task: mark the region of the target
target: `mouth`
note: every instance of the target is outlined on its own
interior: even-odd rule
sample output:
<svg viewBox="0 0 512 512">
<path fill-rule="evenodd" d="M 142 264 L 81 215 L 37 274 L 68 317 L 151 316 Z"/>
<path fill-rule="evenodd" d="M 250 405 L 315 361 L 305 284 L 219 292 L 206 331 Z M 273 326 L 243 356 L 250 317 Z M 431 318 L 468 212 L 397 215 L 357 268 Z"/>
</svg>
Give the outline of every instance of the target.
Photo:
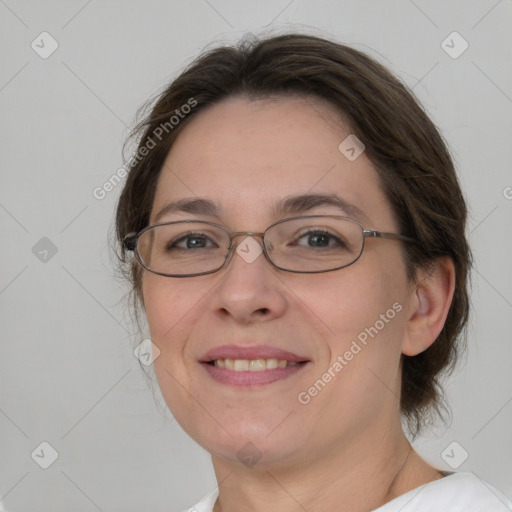
<svg viewBox="0 0 512 512">
<path fill-rule="evenodd" d="M 231 345 L 227 345 L 210 351 L 199 361 L 210 377 L 214 380 L 223 384 L 235 386 L 259 386 L 283 380 L 299 372 L 312 361 L 293 353 L 268 346 L 243 347 Z"/>
<path fill-rule="evenodd" d="M 298 362 L 292 361 L 288 361 L 284 359 L 268 358 L 270 359 L 236 359 L 226 358 L 224 359 L 218 359 L 210 361 L 206 363 L 219 368 L 223 368 L 238 372 L 259 372 L 267 370 L 273 370 L 277 368 L 282 368 L 294 366 L 301 364 L 305 364 L 307 361 Z"/>
</svg>

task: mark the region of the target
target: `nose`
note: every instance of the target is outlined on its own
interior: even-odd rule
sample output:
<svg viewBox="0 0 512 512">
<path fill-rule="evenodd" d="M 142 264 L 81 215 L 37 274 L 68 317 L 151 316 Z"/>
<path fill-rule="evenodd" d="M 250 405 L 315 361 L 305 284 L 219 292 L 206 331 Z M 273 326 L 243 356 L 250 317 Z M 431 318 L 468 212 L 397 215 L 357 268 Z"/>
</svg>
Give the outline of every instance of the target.
<svg viewBox="0 0 512 512">
<path fill-rule="evenodd" d="M 285 286 L 276 274 L 280 271 L 274 267 L 265 257 L 262 247 L 263 239 L 256 233 L 239 233 L 247 236 L 237 240 L 226 268 L 221 270 L 224 274 L 214 292 L 213 307 L 216 314 L 224 318 L 230 318 L 240 323 L 247 324 L 256 321 L 268 321 L 279 317 L 286 311 L 287 303 L 285 292 Z"/>
</svg>

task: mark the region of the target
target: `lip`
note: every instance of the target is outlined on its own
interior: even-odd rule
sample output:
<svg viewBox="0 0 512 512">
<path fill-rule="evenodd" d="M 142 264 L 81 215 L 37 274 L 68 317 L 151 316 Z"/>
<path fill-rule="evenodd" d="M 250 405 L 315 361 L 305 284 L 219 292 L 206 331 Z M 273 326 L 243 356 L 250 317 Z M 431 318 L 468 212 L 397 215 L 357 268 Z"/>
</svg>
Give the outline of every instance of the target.
<svg viewBox="0 0 512 512">
<path fill-rule="evenodd" d="M 220 383 L 233 386 L 243 387 L 260 386 L 283 380 L 303 370 L 311 361 L 307 358 L 289 351 L 266 345 L 252 346 L 224 345 L 215 348 L 209 351 L 203 356 L 199 362 L 211 378 Z M 236 371 L 214 366 L 209 363 L 215 359 L 245 359 L 249 360 L 260 359 L 269 359 L 273 358 L 298 363 L 297 365 L 260 371 Z"/>
<path fill-rule="evenodd" d="M 249 360 L 260 359 L 267 359 L 274 358 L 280 360 L 285 360 L 298 363 L 310 361 L 307 357 L 303 357 L 295 353 L 267 345 L 239 346 L 241 345 L 223 345 L 210 350 L 200 360 L 201 363 L 206 363 L 218 359 L 245 359 Z"/>
</svg>

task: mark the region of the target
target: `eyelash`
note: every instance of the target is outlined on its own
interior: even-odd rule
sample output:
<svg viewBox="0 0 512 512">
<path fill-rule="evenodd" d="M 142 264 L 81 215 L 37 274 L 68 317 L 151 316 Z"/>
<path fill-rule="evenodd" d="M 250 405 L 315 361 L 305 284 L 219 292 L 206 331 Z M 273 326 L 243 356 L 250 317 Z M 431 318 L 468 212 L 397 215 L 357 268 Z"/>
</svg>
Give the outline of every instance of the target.
<svg viewBox="0 0 512 512">
<path fill-rule="evenodd" d="M 166 248 L 169 250 L 176 248 L 180 249 L 187 250 L 179 247 L 175 247 L 177 244 L 188 239 L 193 238 L 203 238 L 207 240 L 212 240 L 208 236 L 203 233 L 197 232 L 190 232 L 182 235 L 177 239 L 172 241 L 168 244 Z"/>
<path fill-rule="evenodd" d="M 319 234 L 329 236 L 330 238 L 335 240 L 337 244 L 341 246 L 346 247 L 346 245 L 344 241 L 338 236 L 329 231 L 317 228 L 309 228 L 305 231 L 303 231 L 298 235 L 297 239 L 300 240 L 302 237 L 313 234 Z"/>
</svg>

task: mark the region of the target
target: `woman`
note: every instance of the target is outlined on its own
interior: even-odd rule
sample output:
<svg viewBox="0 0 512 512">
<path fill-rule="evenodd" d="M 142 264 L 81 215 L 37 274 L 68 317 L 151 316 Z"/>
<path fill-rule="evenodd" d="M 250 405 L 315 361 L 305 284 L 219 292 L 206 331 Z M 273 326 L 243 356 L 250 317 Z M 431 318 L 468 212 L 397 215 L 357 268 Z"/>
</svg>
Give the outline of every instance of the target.
<svg viewBox="0 0 512 512">
<path fill-rule="evenodd" d="M 382 66 L 357 50 L 316 37 L 292 34 L 215 49 L 197 58 L 160 96 L 135 133 L 141 136 L 117 210 L 117 236 L 136 303 L 144 308 L 153 345 L 154 369 L 166 404 L 185 431 L 211 454 L 219 489 L 190 510 L 223 512 L 248 511 L 336 510 L 353 512 L 510 510 L 505 497 L 470 473 L 446 473 L 428 464 L 412 448 L 402 428 L 414 436 L 443 404 L 437 378 L 455 364 L 468 315 L 468 275 L 472 258 L 465 235 L 466 207 L 451 159 L 439 132 L 406 88 Z"/>
</svg>

